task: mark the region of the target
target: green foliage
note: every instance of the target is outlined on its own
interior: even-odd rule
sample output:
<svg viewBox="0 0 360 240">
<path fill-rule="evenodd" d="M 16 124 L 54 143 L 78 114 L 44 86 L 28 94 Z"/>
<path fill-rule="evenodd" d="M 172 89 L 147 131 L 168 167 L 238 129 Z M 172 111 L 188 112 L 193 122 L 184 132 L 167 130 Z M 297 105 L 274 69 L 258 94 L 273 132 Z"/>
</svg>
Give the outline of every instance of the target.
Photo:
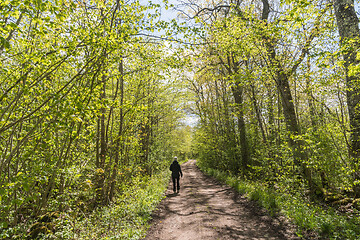
<svg viewBox="0 0 360 240">
<path fill-rule="evenodd" d="M 74 237 L 78 239 L 133 239 L 139 239 L 145 233 L 147 224 L 151 213 L 163 197 L 163 193 L 167 185 L 168 176 L 163 174 L 159 175 L 154 175 L 152 178 L 136 177 L 132 180 L 132 187 L 126 186 L 126 190 L 119 196 L 116 199 L 114 204 L 98 210 L 88 218 L 79 219 L 76 223 L 77 228 L 76 228 Z M 57 233 L 61 235 L 61 232 Z"/>
<path fill-rule="evenodd" d="M 332 6 L 320 1 L 281 1 L 280 6 L 270 1 L 263 1 L 259 9 L 245 2 L 229 8 L 210 19 L 206 17 L 206 12 L 197 19 L 205 28 L 207 35 L 203 36 L 207 44 L 198 50 L 193 62 L 194 74 L 192 81 L 200 121 L 194 133 L 194 148 L 198 156 L 198 163 L 210 173 L 267 208 L 271 214 L 284 213 L 299 226 L 299 236 L 308 230 L 315 231 L 325 239 L 355 239 L 359 232 L 353 230 L 358 222 L 351 211 L 356 209 L 355 193 L 357 182 L 358 160 L 349 156 L 354 140 L 355 131 L 349 130 L 350 122 L 349 117 L 357 113 L 350 109 L 352 102 L 348 95 L 358 90 L 354 80 L 351 84 L 345 82 L 346 76 L 356 78 L 358 69 L 357 62 L 347 68 L 341 56 L 354 51 L 357 39 L 343 39 L 340 44 L 333 11 L 329 11 Z M 346 204 L 353 206 L 348 212 L 336 215 Z M 343 203 L 342 207 L 332 205 Z M 209 3 L 209 9 L 214 7 Z M 265 8 L 269 2 L 269 9 Z"/>
<path fill-rule="evenodd" d="M 147 193 L 143 186 L 136 190 L 136 184 L 152 183 L 146 177 L 155 176 L 167 166 L 175 152 L 179 150 L 179 145 L 173 144 L 172 139 L 179 128 L 188 95 L 184 90 L 184 82 L 180 68 L 185 64 L 182 57 L 183 50 L 173 48 L 171 52 L 163 41 L 156 41 L 148 36 L 148 31 L 173 33 L 172 29 L 183 32 L 184 28 L 174 22 L 169 23 L 158 21 L 160 4 L 150 3 L 145 5 L 138 1 L 124 1 L 106 2 L 100 0 L 88 1 L 25 1 L 11 0 L 0 4 L 0 153 L 0 232 L 4 235 L 12 235 L 22 239 L 33 223 L 39 225 L 39 217 L 47 213 L 60 212 L 57 225 L 64 225 L 64 229 L 56 229 L 43 225 L 37 226 L 40 235 L 48 230 L 55 234 L 64 233 L 64 238 L 77 234 L 75 225 L 82 221 L 81 213 L 89 219 L 94 210 L 110 219 L 111 207 L 105 212 L 100 212 L 126 193 L 147 200 L 139 203 L 136 199 L 128 199 L 139 204 L 128 209 L 135 212 L 134 220 L 123 224 L 130 226 L 132 221 L 139 222 L 139 226 L 147 219 L 150 206 L 156 199 L 146 199 Z M 133 235 L 142 232 L 134 229 Z M 136 195 L 138 189 L 141 196 Z"/>
<path fill-rule="evenodd" d="M 48 232 L 41 236 L 40 234 L 38 239 L 51 239 L 55 238 L 68 239 L 135 239 L 139 239 L 144 236 L 147 228 L 151 213 L 165 195 L 163 195 L 168 183 L 168 172 L 154 175 L 150 178 L 139 175 L 132 178 L 131 185 L 126 182 L 122 185 L 122 192 L 111 205 L 100 208 L 93 212 L 83 212 L 75 208 L 71 208 L 67 211 L 62 213 L 51 222 L 56 230 L 55 232 Z M 1 238 L 8 236 L 13 236 L 13 239 L 24 239 L 24 231 L 19 228 L 11 228 L 1 233 Z"/>
<path fill-rule="evenodd" d="M 182 126 L 175 131 L 174 130 L 171 140 L 174 147 L 174 154 L 179 157 L 181 161 L 186 160 L 191 157 L 192 157 L 192 151 L 191 147 L 192 141 L 192 128 L 189 126 Z"/>
</svg>

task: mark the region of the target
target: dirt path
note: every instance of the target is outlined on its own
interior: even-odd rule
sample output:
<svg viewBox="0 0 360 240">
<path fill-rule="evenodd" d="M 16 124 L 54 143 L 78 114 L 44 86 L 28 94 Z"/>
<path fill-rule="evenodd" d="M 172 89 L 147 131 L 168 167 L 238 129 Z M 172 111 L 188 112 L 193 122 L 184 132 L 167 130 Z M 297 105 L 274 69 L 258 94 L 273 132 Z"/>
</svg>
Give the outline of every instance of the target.
<svg viewBox="0 0 360 240">
<path fill-rule="evenodd" d="M 166 192 L 166 197 L 161 203 L 158 210 L 154 214 L 152 224 L 144 240 L 182 240 L 219 239 L 223 240 L 228 239 L 267 240 L 296 239 L 291 232 L 287 232 L 278 220 L 270 218 L 264 211 L 260 209 L 253 203 L 234 193 L 230 187 L 222 185 L 213 179 L 206 176 L 196 167 L 194 159 L 182 165 L 184 176 L 181 180 L 181 189 L 179 194 L 173 194 L 172 187 L 172 183 L 170 183 Z"/>
</svg>

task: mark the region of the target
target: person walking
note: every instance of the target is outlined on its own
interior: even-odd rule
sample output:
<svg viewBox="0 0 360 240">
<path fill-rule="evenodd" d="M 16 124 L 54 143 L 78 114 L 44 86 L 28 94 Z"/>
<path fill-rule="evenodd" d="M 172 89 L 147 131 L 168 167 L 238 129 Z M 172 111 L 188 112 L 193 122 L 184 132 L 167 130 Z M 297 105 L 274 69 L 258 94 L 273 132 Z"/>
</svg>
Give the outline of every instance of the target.
<svg viewBox="0 0 360 240">
<path fill-rule="evenodd" d="M 175 155 L 174 160 L 170 166 L 170 171 L 172 171 L 172 173 L 173 189 L 174 193 L 176 193 L 176 189 L 178 193 L 180 189 L 180 176 L 183 177 L 183 174 L 181 170 L 181 167 L 177 160 L 177 158 Z"/>
</svg>

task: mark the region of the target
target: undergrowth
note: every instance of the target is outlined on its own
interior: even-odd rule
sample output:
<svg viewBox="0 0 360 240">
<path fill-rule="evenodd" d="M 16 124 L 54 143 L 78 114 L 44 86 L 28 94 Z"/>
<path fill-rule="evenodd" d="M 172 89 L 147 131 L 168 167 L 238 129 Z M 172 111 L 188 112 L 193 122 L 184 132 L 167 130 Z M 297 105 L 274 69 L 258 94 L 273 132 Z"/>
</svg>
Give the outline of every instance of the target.
<svg viewBox="0 0 360 240">
<path fill-rule="evenodd" d="M 90 217 L 76 221 L 75 231 L 70 231 L 73 233 L 71 238 L 76 239 L 139 239 L 144 236 L 147 229 L 151 213 L 162 199 L 168 182 L 168 175 L 162 174 L 147 179 L 138 177 L 134 181 L 132 187 L 128 188 L 122 195 L 118 197 L 116 203 L 98 210 Z M 64 235 L 61 231 L 58 235 Z M 65 228 L 65 232 L 71 232 L 66 229 Z"/>
<path fill-rule="evenodd" d="M 60 213 L 60 215 L 53 223 L 56 229 L 55 233 L 50 232 L 45 235 L 41 235 L 36 239 L 60 239 L 64 240 L 69 239 L 86 240 L 95 239 L 99 240 L 116 239 L 120 239 L 135 240 L 144 237 L 147 229 L 152 212 L 163 198 L 166 187 L 168 183 L 169 175 L 166 171 L 158 175 L 154 175 L 151 177 L 137 176 L 133 178 L 131 186 L 124 187 L 121 195 L 116 197 L 115 202 L 110 205 L 98 209 L 90 213 L 81 213 L 71 210 Z M 25 239 L 19 235 L 16 239 Z"/>
<path fill-rule="evenodd" d="M 309 202 L 300 195 L 284 193 L 283 191 L 273 189 L 268 187 L 261 183 L 252 181 L 246 181 L 230 174 L 226 172 L 200 166 L 201 170 L 207 174 L 212 176 L 224 183 L 233 187 L 236 191 L 250 199 L 255 201 L 261 206 L 267 209 L 271 215 L 281 214 L 291 220 L 298 228 L 297 235 L 308 240 L 307 233 L 312 232 L 316 234 L 310 239 L 346 239 L 351 240 L 360 239 L 360 215 L 358 211 L 353 210 L 352 214 L 340 214 L 331 207 L 325 209 L 318 205 Z"/>
</svg>

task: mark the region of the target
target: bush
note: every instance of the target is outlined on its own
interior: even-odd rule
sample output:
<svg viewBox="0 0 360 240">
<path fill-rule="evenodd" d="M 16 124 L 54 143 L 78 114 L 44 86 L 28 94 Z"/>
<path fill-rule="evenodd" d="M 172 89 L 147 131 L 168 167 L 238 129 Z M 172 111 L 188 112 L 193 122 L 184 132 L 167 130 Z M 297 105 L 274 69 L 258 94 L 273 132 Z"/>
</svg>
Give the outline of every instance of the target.
<svg viewBox="0 0 360 240">
<path fill-rule="evenodd" d="M 111 205 L 99 208 L 90 213 L 82 213 L 75 209 L 70 209 L 69 211 L 61 213 L 59 217 L 52 222 L 55 226 L 56 231 L 38 235 L 36 239 L 84 239 L 139 239 L 143 237 L 148 227 L 148 223 L 151 217 L 151 213 L 163 198 L 169 177 L 167 173 L 162 173 L 151 177 L 138 175 L 132 178 L 132 185 L 120 186 L 123 190 L 121 195 L 116 197 L 115 202 Z M 0 236 L 5 237 L 9 234 L 14 237 L 14 230 L 9 229 L 7 232 L 2 232 Z M 24 235 L 20 236 L 14 239 L 26 239 Z M 26 230 L 21 232 L 25 234 Z"/>
</svg>

